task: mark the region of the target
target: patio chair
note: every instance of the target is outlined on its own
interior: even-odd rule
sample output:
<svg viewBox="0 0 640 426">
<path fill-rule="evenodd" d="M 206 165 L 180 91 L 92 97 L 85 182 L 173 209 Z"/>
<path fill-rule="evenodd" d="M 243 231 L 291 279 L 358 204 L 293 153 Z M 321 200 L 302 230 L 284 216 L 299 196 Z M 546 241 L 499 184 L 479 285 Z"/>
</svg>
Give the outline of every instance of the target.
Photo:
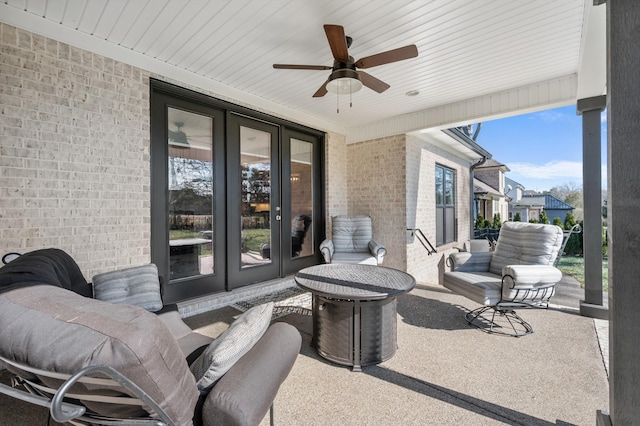
<svg viewBox="0 0 640 426">
<path fill-rule="evenodd" d="M 519 316 L 514 309 L 521 308 L 546 308 L 555 291 L 555 285 L 562 279 L 562 273 L 553 265 L 563 241 L 563 233 L 560 227 L 553 225 L 535 224 L 519 222 L 504 222 L 494 251 L 468 252 L 452 253 L 446 261 L 452 270 L 444 273 L 443 286 L 483 306 L 466 313 L 465 317 L 469 324 L 488 332 L 519 337 L 533 332 L 531 325 Z"/>
<path fill-rule="evenodd" d="M 192 330 L 181 319 L 177 310 L 162 305 L 156 268 L 153 264 L 100 274 L 93 277 L 93 287 L 87 283 L 75 261 L 61 249 L 44 249 L 25 254 L 0 268 L 0 369 L 5 368 L 13 374 L 13 388 L 0 383 L 0 393 L 47 408 L 55 421 L 72 424 L 173 425 L 257 425 L 270 412 L 273 425 L 273 402 L 280 386 L 291 370 L 300 350 L 301 335 L 293 326 L 280 322 L 271 324 L 273 302 L 257 306 L 241 314 L 216 340 Z"/>
<path fill-rule="evenodd" d="M 358 216 L 336 216 L 332 217 L 332 239 L 326 239 L 320 244 L 320 249 L 326 263 L 352 263 L 377 265 L 381 264 L 386 253 L 385 247 L 375 241 L 372 235 L 372 222 L 369 216 L 360 215 Z"/>
</svg>

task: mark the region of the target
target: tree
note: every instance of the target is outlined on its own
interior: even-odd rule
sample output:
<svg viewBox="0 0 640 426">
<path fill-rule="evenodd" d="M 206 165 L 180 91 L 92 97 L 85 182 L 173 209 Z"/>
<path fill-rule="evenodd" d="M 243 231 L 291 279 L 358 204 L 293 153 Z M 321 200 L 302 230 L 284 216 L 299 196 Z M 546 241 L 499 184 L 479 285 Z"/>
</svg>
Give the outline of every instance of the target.
<svg viewBox="0 0 640 426">
<path fill-rule="evenodd" d="M 513 221 L 516 222 L 521 222 L 521 216 L 519 212 L 516 212 L 513 218 Z"/>
<path fill-rule="evenodd" d="M 582 251 L 582 233 L 580 234 L 572 234 L 567 242 L 565 248 L 564 253 L 568 255 L 579 255 Z M 572 213 L 568 212 L 565 217 L 564 225 L 564 229 L 569 230 L 577 223 L 575 218 Z"/>
<path fill-rule="evenodd" d="M 562 184 L 554 187 L 549 190 L 549 194 L 577 208 L 583 208 L 582 197 L 582 187 L 574 182 L 570 182 L 568 183 Z"/>
<path fill-rule="evenodd" d="M 549 218 L 548 217 L 545 211 L 543 210 L 540 214 L 538 222 L 544 224 L 550 224 Z"/>
<path fill-rule="evenodd" d="M 474 224 L 474 229 L 480 229 L 484 227 L 483 225 L 484 225 L 485 220 L 482 214 L 480 213 L 478 213 L 476 217 L 476 220 Z"/>
<path fill-rule="evenodd" d="M 496 213 L 493 217 L 493 221 L 491 225 L 491 228 L 498 229 L 501 227 L 501 218 L 500 213 Z"/>
<path fill-rule="evenodd" d="M 562 228 L 564 226 L 562 221 L 559 217 L 555 217 L 553 221 L 553 224 Z"/>
</svg>

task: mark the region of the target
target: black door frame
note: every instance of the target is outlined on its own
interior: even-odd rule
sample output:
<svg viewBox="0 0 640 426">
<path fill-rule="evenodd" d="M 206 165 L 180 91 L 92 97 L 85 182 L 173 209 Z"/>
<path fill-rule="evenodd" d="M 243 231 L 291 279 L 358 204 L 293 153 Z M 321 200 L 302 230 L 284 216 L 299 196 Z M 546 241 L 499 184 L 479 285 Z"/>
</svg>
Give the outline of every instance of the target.
<svg viewBox="0 0 640 426">
<path fill-rule="evenodd" d="M 313 255 L 289 260 L 290 253 L 285 249 L 281 250 L 282 258 L 280 272 L 281 277 L 295 272 L 301 268 L 322 262 L 322 258 L 317 246 L 325 237 L 324 168 L 324 153 L 325 133 L 315 129 L 266 114 L 163 81 L 151 78 L 150 83 L 151 139 L 150 147 L 151 169 L 151 261 L 158 266 L 165 295 L 165 304 L 220 291 L 228 290 L 228 271 L 225 271 L 224 285 L 207 283 L 211 276 L 184 279 L 185 284 L 192 280 L 204 282 L 203 286 L 198 284 L 193 286 L 194 290 L 188 291 L 166 292 L 173 287 L 169 282 L 168 217 L 166 206 L 168 188 L 166 163 L 168 158 L 166 119 L 166 97 L 218 111 L 244 116 L 280 127 L 280 146 L 289 146 L 283 140 L 291 135 L 302 140 L 307 140 L 314 143 L 314 207 L 313 234 L 315 238 Z M 215 261 L 223 261 L 228 264 L 225 254 L 228 246 L 227 237 L 225 232 L 224 247 L 218 250 Z M 287 179 L 282 179 L 279 193 L 281 206 L 285 203 L 282 196 L 290 189 Z M 288 247 L 290 243 L 287 228 L 282 227 L 280 243 L 281 247 Z M 285 176 L 290 170 L 282 159 L 288 152 L 280 153 L 280 175 Z M 228 137 L 227 117 L 225 117 L 224 132 L 221 139 L 225 145 Z M 289 209 L 282 208 L 286 213 L 281 217 L 285 224 L 291 223 Z M 223 167 L 217 167 L 226 175 L 222 178 L 214 177 L 220 182 L 225 182 L 226 189 L 227 170 Z M 165 164 L 164 168 L 160 168 L 157 164 Z M 160 122 L 155 117 L 164 117 Z M 225 203 L 228 197 L 224 192 Z"/>
</svg>

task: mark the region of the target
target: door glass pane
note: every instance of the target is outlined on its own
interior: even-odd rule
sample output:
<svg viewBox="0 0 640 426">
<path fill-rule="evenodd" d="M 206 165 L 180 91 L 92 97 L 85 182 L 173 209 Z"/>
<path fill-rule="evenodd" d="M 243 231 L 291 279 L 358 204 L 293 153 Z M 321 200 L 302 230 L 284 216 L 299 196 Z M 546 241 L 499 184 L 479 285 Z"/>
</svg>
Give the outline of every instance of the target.
<svg viewBox="0 0 640 426">
<path fill-rule="evenodd" d="M 306 256 L 314 254 L 314 241 L 313 228 L 311 227 L 313 207 L 312 154 L 312 143 L 291 138 L 291 174 L 290 178 L 291 186 L 291 216 L 292 220 L 291 227 L 291 249 L 292 257 Z"/>
<path fill-rule="evenodd" d="M 271 263 L 271 228 L 270 223 L 271 201 L 271 137 L 270 133 L 243 126 L 240 126 L 241 176 L 241 204 L 240 208 L 241 216 L 241 262 L 242 268 Z"/>
<path fill-rule="evenodd" d="M 170 262 L 170 277 L 174 279 L 214 273 L 213 214 L 213 152 L 212 148 L 213 130 L 213 121 L 211 117 L 172 108 L 168 108 L 168 138 L 169 230 Z"/>
</svg>

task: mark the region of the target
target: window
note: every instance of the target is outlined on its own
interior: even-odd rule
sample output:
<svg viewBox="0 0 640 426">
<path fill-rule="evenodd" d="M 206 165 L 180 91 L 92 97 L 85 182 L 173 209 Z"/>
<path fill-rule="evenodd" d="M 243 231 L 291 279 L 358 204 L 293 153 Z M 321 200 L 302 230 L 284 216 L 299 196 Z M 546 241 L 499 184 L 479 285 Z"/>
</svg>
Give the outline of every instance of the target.
<svg viewBox="0 0 640 426">
<path fill-rule="evenodd" d="M 436 164 L 435 173 L 435 183 L 436 189 L 435 193 L 436 203 L 436 245 L 441 245 L 453 242 L 456 237 L 455 233 L 456 213 L 455 202 L 456 198 L 455 193 L 455 171 L 450 169 Z"/>
</svg>

